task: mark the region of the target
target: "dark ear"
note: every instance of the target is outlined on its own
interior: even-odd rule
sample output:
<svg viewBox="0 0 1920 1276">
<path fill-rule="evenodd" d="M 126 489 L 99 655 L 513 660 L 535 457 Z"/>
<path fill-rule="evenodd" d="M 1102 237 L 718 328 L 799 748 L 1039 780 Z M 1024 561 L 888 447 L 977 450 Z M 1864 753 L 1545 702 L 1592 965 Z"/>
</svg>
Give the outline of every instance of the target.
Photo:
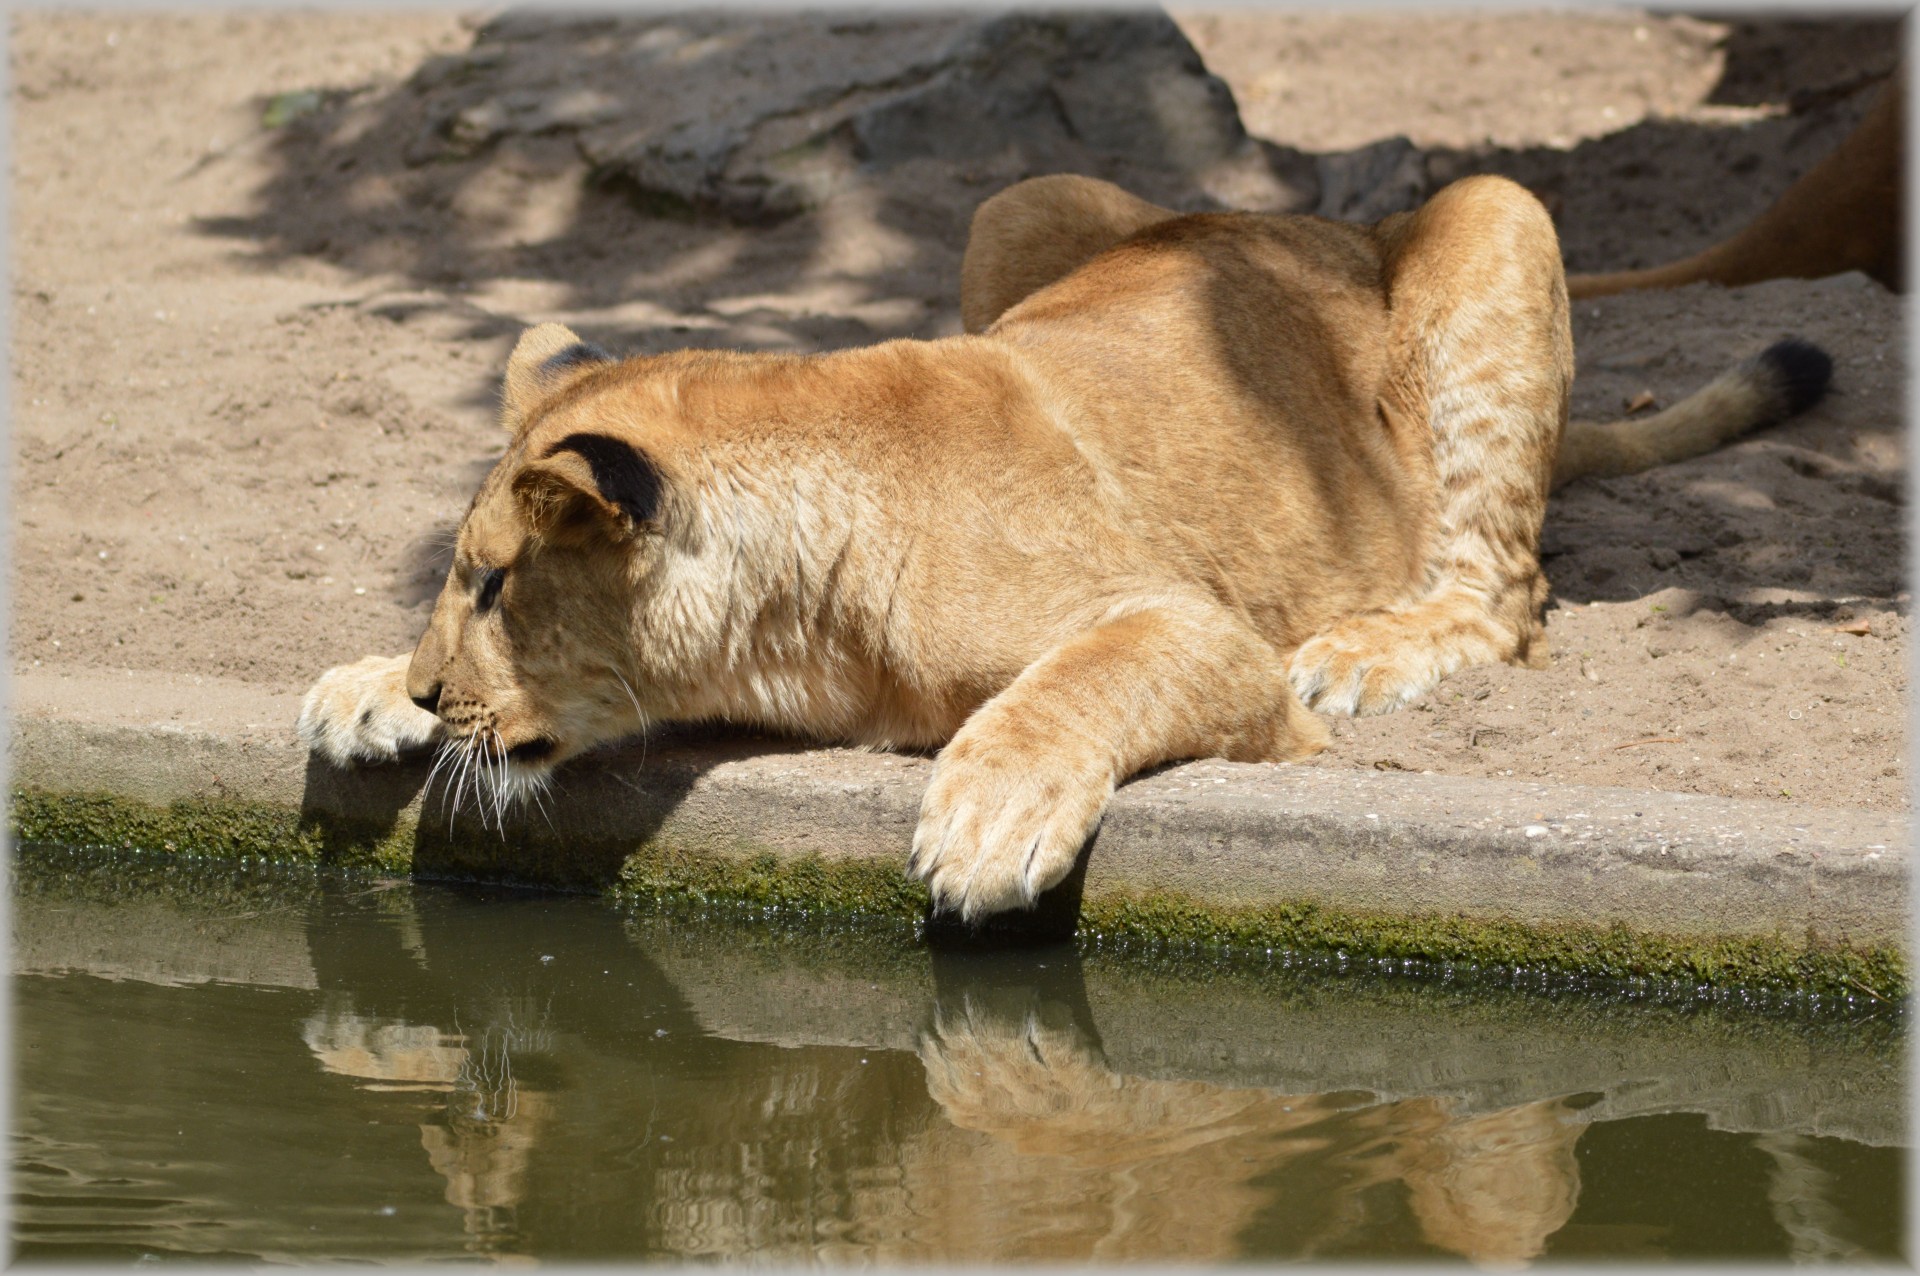
<svg viewBox="0 0 1920 1276">
<path fill-rule="evenodd" d="M 528 461 L 513 483 L 535 529 L 555 539 L 571 539 L 596 530 L 626 537 L 657 528 L 664 480 L 648 455 L 626 441 L 604 434 L 582 432 L 570 434 L 542 449 L 541 456 Z"/>
<path fill-rule="evenodd" d="M 518 436 L 524 429 L 534 408 L 586 372 L 614 361 L 611 356 L 598 347 L 582 341 L 572 330 L 558 323 L 542 323 L 523 333 L 509 358 L 503 385 L 501 413 L 502 424 L 510 436 Z"/>
</svg>

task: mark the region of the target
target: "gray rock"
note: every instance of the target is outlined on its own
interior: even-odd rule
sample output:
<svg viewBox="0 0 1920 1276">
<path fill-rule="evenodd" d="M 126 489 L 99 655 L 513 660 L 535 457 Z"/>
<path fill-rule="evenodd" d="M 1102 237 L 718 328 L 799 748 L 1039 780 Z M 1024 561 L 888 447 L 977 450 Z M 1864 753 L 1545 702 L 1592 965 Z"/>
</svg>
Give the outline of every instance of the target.
<svg viewBox="0 0 1920 1276">
<path fill-rule="evenodd" d="M 944 54 L 941 68 L 925 82 L 870 105 L 853 122 L 861 159 L 884 165 L 926 155 L 970 160 L 1014 146 L 1042 159 L 1062 158 L 1076 149 L 1124 156 L 1136 164 L 1192 172 L 1244 148 L 1247 138 L 1229 88 L 1209 72 L 1170 18 L 1158 11 L 1116 14 L 1006 15 L 961 32 Z"/>
<path fill-rule="evenodd" d="M 516 135 L 567 134 L 604 176 L 629 182 L 645 195 L 752 219 L 783 210 L 775 189 L 793 183 L 789 153 L 836 128 L 876 94 L 921 81 L 939 69 L 939 55 L 961 31 L 981 24 L 977 17 L 905 15 L 882 22 L 845 21 L 822 15 L 657 13 L 623 16 L 512 11 L 481 27 L 470 52 L 426 63 L 410 84 L 421 103 L 422 129 L 405 156 L 413 164 L 467 158 Z"/>
<path fill-rule="evenodd" d="M 1185 207 L 1236 207 L 1307 212 L 1319 203 L 1324 181 L 1311 158 L 1249 139 L 1227 85 L 1209 72 L 1172 20 L 1157 10 L 1134 11 L 890 16 L 881 21 L 816 14 L 661 14 L 591 18 L 534 12 L 508 12 L 479 30 L 473 50 L 424 65 L 411 87 L 423 101 L 424 127 L 406 154 L 412 164 L 468 158 L 515 135 L 569 134 L 602 176 L 631 185 L 640 196 L 752 221 L 781 217 L 822 202 L 853 182 L 895 182 L 912 191 L 949 179 L 967 187 L 969 204 L 999 185 L 1042 172 L 1085 172 L 1118 180 L 1146 196 Z"/>
<path fill-rule="evenodd" d="M 1318 207 L 1314 210 L 1319 216 L 1367 223 L 1417 207 L 1429 195 L 1425 155 L 1406 137 L 1394 137 L 1348 152 L 1320 155 L 1316 160 L 1321 189 Z"/>
</svg>

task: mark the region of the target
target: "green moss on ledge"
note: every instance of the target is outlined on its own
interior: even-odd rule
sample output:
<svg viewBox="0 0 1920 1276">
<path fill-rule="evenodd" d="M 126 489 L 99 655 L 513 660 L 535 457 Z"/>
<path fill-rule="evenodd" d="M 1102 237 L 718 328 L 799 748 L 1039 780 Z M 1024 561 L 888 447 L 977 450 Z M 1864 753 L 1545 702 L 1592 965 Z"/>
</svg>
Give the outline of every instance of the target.
<svg viewBox="0 0 1920 1276">
<path fill-rule="evenodd" d="M 1501 918 L 1386 916 L 1331 909 L 1305 902 L 1240 909 L 1217 907 L 1173 896 L 1107 893 L 1083 903 L 1078 933 L 1095 942 L 1148 943 L 1154 946 L 1204 945 L 1258 953 L 1283 950 L 1342 954 L 1353 958 L 1518 968 L 1584 977 L 1898 1000 L 1910 990 L 1905 954 L 1890 948 L 1861 948 L 1839 943 L 1791 943 L 1775 937 L 1672 936 L 1636 931 L 1623 925 L 1528 924 Z"/>
<path fill-rule="evenodd" d="M 229 859 L 318 863 L 332 866 L 407 871 L 412 863 L 412 830 L 334 819 L 316 820 L 294 809 L 266 804 L 216 800 L 177 802 L 162 808 L 107 794 L 55 794 L 16 788 L 11 795 L 7 826 L 16 839 L 115 850 L 176 853 Z"/>
<path fill-rule="evenodd" d="M 9 813 L 9 830 L 20 840 L 112 849 L 466 877 L 637 897 L 743 904 L 804 913 L 853 914 L 917 921 L 925 913 L 929 896 L 893 863 L 779 855 L 753 845 L 705 845 L 660 840 L 595 842 L 534 836 L 509 843 L 473 827 L 420 826 L 407 817 L 385 824 L 265 805 L 207 800 L 153 806 L 110 795 L 70 795 L 15 789 Z M 1153 950 L 1214 949 L 1264 954 L 1285 950 L 1373 959 L 1521 968 L 1556 974 L 1897 1000 L 1909 991 L 1908 961 L 1899 950 L 1767 937 L 1685 937 L 1643 933 L 1623 926 L 1531 925 L 1500 918 L 1387 916 L 1288 902 L 1256 907 L 1220 907 L 1174 894 L 1108 891 L 1081 900 L 1076 929 L 1083 942 Z"/>
</svg>

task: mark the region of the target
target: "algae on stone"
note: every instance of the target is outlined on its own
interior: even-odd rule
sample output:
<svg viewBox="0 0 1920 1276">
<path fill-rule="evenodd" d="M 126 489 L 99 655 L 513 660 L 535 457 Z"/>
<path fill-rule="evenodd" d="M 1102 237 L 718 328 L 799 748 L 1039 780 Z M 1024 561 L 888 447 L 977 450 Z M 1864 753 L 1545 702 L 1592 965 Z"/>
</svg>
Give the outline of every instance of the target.
<svg viewBox="0 0 1920 1276">
<path fill-rule="evenodd" d="M 789 911 L 921 920 L 929 907 L 927 892 L 890 862 L 819 855 L 783 856 L 750 844 L 696 845 L 656 837 L 638 842 L 531 836 L 508 843 L 469 825 L 424 826 L 405 816 L 388 825 L 261 804 L 204 800 L 154 807 L 111 795 L 74 795 L 15 789 L 8 824 L 18 840 L 104 848 L 420 873 L 598 892 L 616 897 L 735 903 Z M 1637 980 L 1897 1001 L 1910 989 L 1906 957 L 1898 949 L 1772 936 L 1673 937 L 1612 926 L 1527 924 L 1503 918 L 1374 915 L 1285 900 L 1257 907 L 1217 905 L 1170 893 L 1148 894 L 1108 889 L 1080 898 L 1074 932 L 1083 943 L 1265 954 L 1276 951 L 1519 969 L 1616 980 Z"/>
</svg>

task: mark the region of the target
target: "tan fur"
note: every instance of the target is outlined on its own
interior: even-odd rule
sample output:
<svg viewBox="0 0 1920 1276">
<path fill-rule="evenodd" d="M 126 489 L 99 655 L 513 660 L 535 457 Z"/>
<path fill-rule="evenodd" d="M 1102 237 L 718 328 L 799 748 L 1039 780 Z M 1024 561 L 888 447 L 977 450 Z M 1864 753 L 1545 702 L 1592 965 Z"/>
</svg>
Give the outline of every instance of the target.
<svg viewBox="0 0 1920 1276">
<path fill-rule="evenodd" d="M 1710 384 L 1667 409 L 1646 416 L 1605 425 L 1571 422 L 1557 456 L 1551 485 L 1555 490 L 1580 477 L 1631 474 L 1716 449 L 1746 433 L 1757 422 L 1781 415 L 1775 396 L 1749 365 L 1744 364 L 1726 372 Z"/>
<path fill-rule="evenodd" d="M 940 905 L 970 916 L 1028 904 L 1068 872 L 1116 784 L 1138 769 L 1185 756 L 1291 761 L 1324 748 L 1327 729 L 1307 710 L 1370 714 L 1403 705 L 1467 663 L 1544 661 L 1538 534 L 1564 426 L 1573 359 L 1557 241 L 1538 201 L 1503 178 L 1472 178 L 1375 227 L 1249 214 L 1174 215 L 1091 179 L 1053 176 L 1015 186 L 981 207 L 963 270 L 968 336 L 805 356 L 688 352 L 609 363 L 567 363 L 574 335 L 552 324 L 530 330 L 509 362 L 502 415 L 512 440 L 461 525 L 449 580 L 413 658 L 361 663 L 323 677 L 302 711 L 302 734 L 335 761 L 393 754 L 394 742 L 449 732 L 458 776 L 485 772 L 498 802 L 585 748 L 660 720 L 725 719 L 834 740 L 943 749 L 925 798 L 910 865 Z M 477 609 L 489 568 L 504 571 L 497 605 Z M 437 708 L 438 719 L 395 695 L 402 664 L 406 692 Z M 1636 434 L 1615 451 L 1654 464 Z M 1581 464 L 1610 455 L 1604 430 Z"/>
<path fill-rule="evenodd" d="M 1572 298 L 1583 299 L 1638 289 L 1675 287 L 1704 281 L 1732 287 L 1779 278 L 1818 278 L 1858 269 L 1895 292 L 1905 292 L 1903 183 L 1906 68 L 1901 64 L 1855 129 L 1823 160 L 1794 183 L 1773 205 L 1728 239 L 1690 257 L 1651 269 L 1570 276 L 1567 285 Z"/>
</svg>

